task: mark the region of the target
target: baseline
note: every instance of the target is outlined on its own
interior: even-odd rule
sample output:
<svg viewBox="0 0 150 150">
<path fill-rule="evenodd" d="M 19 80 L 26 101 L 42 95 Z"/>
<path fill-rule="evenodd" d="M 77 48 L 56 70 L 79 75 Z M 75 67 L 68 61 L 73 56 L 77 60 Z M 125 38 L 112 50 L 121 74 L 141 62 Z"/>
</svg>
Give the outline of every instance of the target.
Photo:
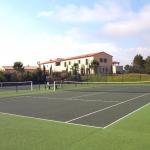
<svg viewBox="0 0 150 150">
<path fill-rule="evenodd" d="M 99 127 L 87 125 L 80 124 L 74 123 L 68 123 L 61 121 L 54 120 L 46 119 L 35 117 L 20 115 L 8 113 L 0 112 L 0 114 L 5 115 L 11 116 L 24 118 L 31 119 L 39 120 L 44 121 L 58 123 L 70 125 L 80 126 L 83 127 L 81 126 L 86 127 L 87 127 L 99 129 L 103 129 L 103 127 Z"/>
<path fill-rule="evenodd" d="M 150 94 L 150 93 L 145 93 L 147 94 L 143 94 L 136 97 L 134 97 L 122 102 L 109 106 L 102 109 L 100 109 L 96 111 L 83 115 L 70 120 L 66 121 L 66 123 L 69 123 L 76 120 L 89 116 L 97 113 L 103 111 L 114 107 L 125 103 L 131 101 L 145 96 Z"/>
</svg>

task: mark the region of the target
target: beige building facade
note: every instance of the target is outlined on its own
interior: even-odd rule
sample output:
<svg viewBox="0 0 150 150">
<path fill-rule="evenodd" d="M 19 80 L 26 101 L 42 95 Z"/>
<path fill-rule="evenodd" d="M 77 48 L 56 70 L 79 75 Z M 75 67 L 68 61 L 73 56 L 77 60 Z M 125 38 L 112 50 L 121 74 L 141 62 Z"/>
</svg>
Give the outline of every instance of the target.
<svg viewBox="0 0 150 150">
<path fill-rule="evenodd" d="M 77 56 L 65 58 L 58 58 L 54 60 L 50 60 L 42 63 L 38 62 L 38 64 L 41 69 L 45 66 L 45 69 L 48 71 L 52 70 L 53 72 L 72 71 L 72 67 L 74 64 L 78 64 L 79 72 L 80 73 L 81 73 L 81 69 L 82 71 L 83 69 L 86 74 L 88 73 L 93 74 L 94 72 L 90 67 L 91 64 L 93 60 L 96 60 L 98 63 L 99 64 L 97 68 L 97 72 L 100 74 L 101 73 L 112 73 L 112 55 L 109 54 L 104 52 L 96 52 L 98 53 L 94 53 L 83 55 Z"/>
</svg>

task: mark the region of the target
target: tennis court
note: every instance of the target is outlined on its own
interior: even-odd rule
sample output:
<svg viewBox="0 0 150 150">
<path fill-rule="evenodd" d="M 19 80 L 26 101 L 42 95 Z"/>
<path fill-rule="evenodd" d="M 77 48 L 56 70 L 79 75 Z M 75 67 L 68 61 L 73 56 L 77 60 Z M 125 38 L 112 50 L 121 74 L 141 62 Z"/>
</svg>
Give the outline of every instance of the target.
<svg viewBox="0 0 150 150">
<path fill-rule="evenodd" d="M 89 90 L 89 88 L 82 87 L 79 88 L 71 89 L 72 85 L 70 83 L 66 90 L 61 90 L 59 91 L 40 94 L 11 97 L 0 97 L 0 112 L 5 113 L 17 115 L 37 118 L 61 122 L 69 124 L 73 124 L 90 126 L 95 127 L 105 128 L 115 123 L 126 116 L 138 110 L 144 106 L 150 103 L 150 87 L 147 83 L 146 86 L 142 86 L 142 88 L 140 84 L 140 89 L 136 85 L 136 90 L 132 85 L 129 89 L 129 85 L 116 88 L 116 84 L 114 92 L 114 87 L 106 85 L 109 89 L 109 90 L 103 87 L 101 91 L 100 90 Z M 98 89 L 97 86 L 96 84 L 96 89 Z M 91 89 L 91 84 L 90 88 Z M 92 88 L 93 89 L 93 85 Z"/>
</svg>

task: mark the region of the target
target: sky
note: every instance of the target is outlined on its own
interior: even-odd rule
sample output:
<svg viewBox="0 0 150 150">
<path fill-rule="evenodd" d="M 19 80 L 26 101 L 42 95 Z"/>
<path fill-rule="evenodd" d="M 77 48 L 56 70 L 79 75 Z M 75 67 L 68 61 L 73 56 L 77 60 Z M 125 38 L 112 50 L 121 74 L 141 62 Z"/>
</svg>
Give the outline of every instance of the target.
<svg viewBox="0 0 150 150">
<path fill-rule="evenodd" d="M 148 0 L 75 0 L 5 0 L 0 0 L 0 66 L 12 65 L 16 61 L 20 61 L 25 65 L 37 65 L 37 61 L 43 62 L 51 59 L 62 58 L 78 55 L 104 51 L 112 55 L 114 61 L 119 61 L 120 65 L 131 64 L 133 59 L 136 54 L 140 54 L 145 58 L 150 55 L 150 1 Z"/>
</svg>

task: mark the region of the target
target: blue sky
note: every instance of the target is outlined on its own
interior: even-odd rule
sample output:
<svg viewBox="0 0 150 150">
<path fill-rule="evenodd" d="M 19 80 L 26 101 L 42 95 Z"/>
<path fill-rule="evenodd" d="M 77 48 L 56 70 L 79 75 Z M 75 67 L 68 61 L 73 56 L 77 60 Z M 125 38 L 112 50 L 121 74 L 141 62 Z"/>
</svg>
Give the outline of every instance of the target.
<svg viewBox="0 0 150 150">
<path fill-rule="evenodd" d="M 127 64 L 131 64 L 132 59 L 136 54 L 140 54 L 144 56 L 144 58 L 150 54 L 150 1 L 148 0 L 91 0 L 43 0 L 6 0 L 4 1 L 0 0 L 0 51 L 1 53 L 0 66 L 7 65 L 12 65 L 16 61 L 22 61 L 26 65 L 36 65 L 37 61 L 45 61 L 52 59 L 77 55 L 101 51 L 105 51 L 114 56 L 114 60 L 120 61 L 121 65 Z"/>
</svg>

